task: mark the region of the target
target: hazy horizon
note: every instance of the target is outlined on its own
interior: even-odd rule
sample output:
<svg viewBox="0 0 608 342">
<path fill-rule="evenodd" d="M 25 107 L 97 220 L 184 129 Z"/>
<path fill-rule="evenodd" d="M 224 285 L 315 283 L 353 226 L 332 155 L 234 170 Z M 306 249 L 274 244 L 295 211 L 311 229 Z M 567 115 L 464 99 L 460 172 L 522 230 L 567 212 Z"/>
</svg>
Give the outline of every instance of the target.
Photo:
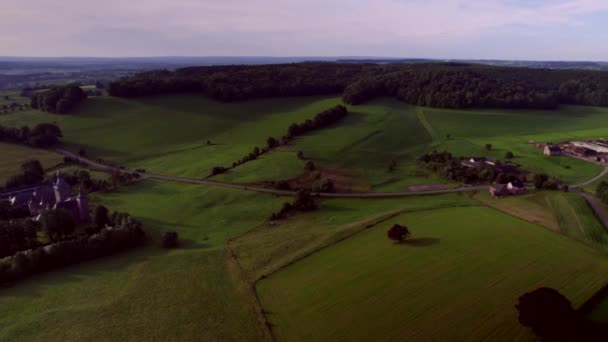
<svg viewBox="0 0 608 342">
<path fill-rule="evenodd" d="M 324 57 L 341 56 L 385 58 L 462 59 L 491 59 L 537 61 L 608 61 L 608 47 L 601 44 L 601 34 L 608 29 L 608 2 L 597 0 L 488 0 L 484 1 L 438 0 L 380 0 L 373 2 L 358 0 L 309 1 L 229 0 L 218 3 L 208 1 L 182 0 L 178 2 L 165 0 L 103 1 L 105 2 L 67 0 L 53 4 L 42 0 L 6 0 L 0 15 L 0 55 L 27 57 L 206 57 Z"/>
</svg>

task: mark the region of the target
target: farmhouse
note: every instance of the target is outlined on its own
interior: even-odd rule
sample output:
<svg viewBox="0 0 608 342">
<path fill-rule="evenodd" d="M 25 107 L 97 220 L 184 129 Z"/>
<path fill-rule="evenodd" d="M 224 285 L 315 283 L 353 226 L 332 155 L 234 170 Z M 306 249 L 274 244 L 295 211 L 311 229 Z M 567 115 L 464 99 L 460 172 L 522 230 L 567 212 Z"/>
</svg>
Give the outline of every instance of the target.
<svg viewBox="0 0 608 342">
<path fill-rule="evenodd" d="M 11 205 L 16 207 L 27 206 L 31 216 L 37 217 L 42 214 L 45 210 L 56 209 L 65 209 L 71 213 L 76 222 L 89 222 L 90 216 L 88 197 L 80 191 L 76 196 L 72 194 L 71 188 L 60 171 L 56 173 L 56 181 L 51 185 L 42 185 L 29 192 L 23 192 L 11 197 L 9 201 Z"/>
<path fill-rule="evenodd" d="M 489 187 L 489 191 L 492 196 L 497 197 L 501 197 L 524 194 L 528 192 L 523 183 L 518 180 L 509 182 L 508 184 L 494 184 Z"/>
<path fill-rule="evenodd" d="M 546 145 L 544 148 L 544 154 L 550 156 L 554 156 L 561 155 L 562 153 L 562 151 L 560 147 L 556 145 Z"/>
</svg>

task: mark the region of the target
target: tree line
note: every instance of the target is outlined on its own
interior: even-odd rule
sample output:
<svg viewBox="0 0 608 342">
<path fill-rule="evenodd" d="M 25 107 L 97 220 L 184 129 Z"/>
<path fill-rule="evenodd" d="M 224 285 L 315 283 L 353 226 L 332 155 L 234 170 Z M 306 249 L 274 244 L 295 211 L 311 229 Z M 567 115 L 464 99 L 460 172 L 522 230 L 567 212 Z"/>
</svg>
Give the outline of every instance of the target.
<svg viewBox="0 0 608 342">
<path fill-rule="evenodd" d="M 64 114 L 69 112 L 76 107 L 76 106 L 87 98 L 87 94 L 77 85 L 65 85 L 67 86 L 54 87 L 48 90 L 36 92 L 32 93 L 30 107 L 51 113 Z"/>
<path fill-rule="evenodd" d="M 73 228 L 67 217 L 71 214 L 60 211 L 47 211 L 43 216 L 42 223 L 37 223 L 28 219 L 20 222 L 0 222 L 0 256 L 7 256 L 0 260 L 0 283 L 15 281 L 34 274 L 80 262 L 93 259 L 135 247 L 143 243 L 145 239 L 142 223 L 125 213 L 115 213 L 109 217 L 106 209 L 104 218 L 98 217 L 97 212 L 92 225 L 85 234 L 73 235 Z M 53 243 L 42 246 L 36 239 L 36 232 L 41 229 L 46 232 Z M 70 234 L 64 234 L 68 230 L 72 230 Z"/>
<path fill-rule="evenodd" d="M 50 123 L 41 123 L 32 128 L 25 126 L 20 128 L 0 126 L 0 141 L 5 142 L 22 144 L 40 148 L 46 148 L 51 147 L 59 142 L 59 138 L 62 137 L 62 133 L 59 127 Z"/>
<path fill-rule="evenodd" d="M 320 129 L 331 125 L 339 121 L 348 115 L 348 111 L 346 107 L 342 105 L 338 105 L 333 107 L 315 115 L 313 119 L 309 119 L 301 123 L 292 123 L 287 130 L 286 134 L 281 137 L 280 140 L 273 137 L 268 137 L 264 148 L 254 147 L 252 151 L 238 160 L 232 163 L 232 169 L 249 161 L 255 160 L 262 155 L 281 145 L 286 145 L 294 138 L 314 130 Z M 220 166 L 216 166 L 211 169 L 211 174 L 214 175 L 220 174 L 226 172 L 228 168 Z"/>
<path fill-rule="evenodd" d="M 232 101 L 271 97 L 317 95 L 341 93 L 345 103 L 357 105 L 381 96 L 393 97 L 410 104 L 434 107 L 455 108 L 489 107 L 500 108 L 527 108 L 552 109 L 561 104 L 608 106 L 608 72 L 592 70 L 566 70 L 505 67 L 460 63 L 372 64 L 328 63 L 300 63 L 290 64 L 247 66 L 213 66 L 184 68 L 173 71 L 161 70 L 142 73 L 109 83 L 106 88 L 111 96 L 132 97 L 185 92 L 197 92 L 221 101 Z"/>
</svg>

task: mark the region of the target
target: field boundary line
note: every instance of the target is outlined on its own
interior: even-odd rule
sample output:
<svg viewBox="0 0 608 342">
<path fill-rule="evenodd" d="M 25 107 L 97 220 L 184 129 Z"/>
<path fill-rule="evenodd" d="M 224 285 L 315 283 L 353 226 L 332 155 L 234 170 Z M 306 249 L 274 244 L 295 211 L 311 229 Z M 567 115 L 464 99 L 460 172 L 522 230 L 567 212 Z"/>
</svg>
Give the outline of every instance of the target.
<svg viewBox="0 0 608 342">
<path fill-rule="evenodd" d="M 360 229 L 355 231 L 350 234 L 340 238 L 325 245 L 320 246 L 299 256 L 269 272 L 258 277 L 257 278 L 256 282 L 260 280 L 268 277 L 314 254 L 348 239 L 352 238 L 361 233 L 397 216 L 402 214 L 437 210 L 464 207 L 482 207 L 481 205 L 475 204 L 462 204 L 458 205 L 450 205 L 431 208 L 411 209 L 398 209 L 393 211 L 378 215 L 379 217 L 375 220 L 368 223 L 364 221 L 353 222 L 345 225 L 342 227 L 359 224 L 363 225 Z"/>
<path fill-rule="evenodd" d="M 433 146 L 439 145 L 441 142 L 441 140 L 438 133 L 437 132 L 430 123 L 427 118 L 425 114 L 423 109 L 419 107 L 416 107 L 415 111 L 418 119 L 428 133 L 432 141 L 431 144 Z"/>
<path fill-rule="evenodd" d="M 235 253 L 231 246 L 232 241 L 246 235 L 252 231 L 268 223 L 265 221 L 256 225 L 250 229 L 226 241 L 226 246 L 228 263 L 233 263 L 237 273 L 236 275 L 245 286 L 252 304 L 258 323 L 259 328 L 262 330 L 265 340 L 272 342 L 276 341 L 271 330 L 271 325 L 264 313 L 263 308 L 255 287 L 257 281 L 249 281 Z"/>
</svg>

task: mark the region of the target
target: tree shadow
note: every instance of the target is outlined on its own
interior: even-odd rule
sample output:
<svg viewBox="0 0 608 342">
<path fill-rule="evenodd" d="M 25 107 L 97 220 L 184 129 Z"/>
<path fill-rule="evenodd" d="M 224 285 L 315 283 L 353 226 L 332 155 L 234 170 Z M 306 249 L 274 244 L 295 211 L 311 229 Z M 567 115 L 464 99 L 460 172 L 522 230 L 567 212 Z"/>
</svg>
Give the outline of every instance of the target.
<svg viewBox="0 0 608 342">
<path fill-rule="evenodd" d="M 425 237 L 427 238 L 416 238 L 405 240 L 403 243 L 403 245 L 418 247 L 424 247 L 434 245 L 440 243 L 440 239 L 436 238 L 431 238 Z"/>
</svg>

